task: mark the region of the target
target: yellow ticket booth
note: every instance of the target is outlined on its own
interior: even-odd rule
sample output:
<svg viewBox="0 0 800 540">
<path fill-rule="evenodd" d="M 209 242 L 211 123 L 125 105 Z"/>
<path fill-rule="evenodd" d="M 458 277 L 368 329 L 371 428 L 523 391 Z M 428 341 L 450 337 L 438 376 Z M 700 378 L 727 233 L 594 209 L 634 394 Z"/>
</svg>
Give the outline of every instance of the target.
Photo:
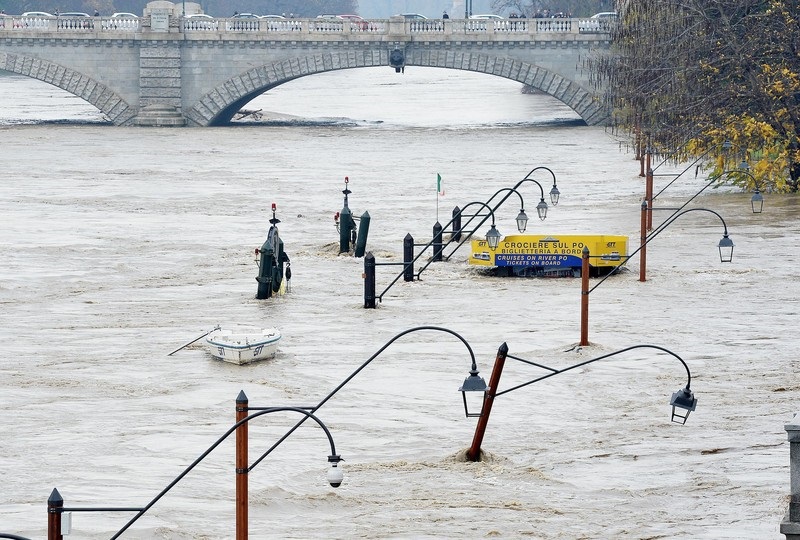
<svg viewBox="0 0 800 540">
<path fill-rule="evenodd" d="M 536 235 L 523 234 L 507 236 L 499 242 L 497 249 L 492 251 L 485 240 L 472 240 L 469 264 L 496 268 L 499 276 L 579 277 L 581 272 L 583 247 L 588 247 L 590 254 L 590 276 L 594 277 L 608 274 L 611 270 L 627 261 L 628 236 L 615 235 Z"/>
</svg>

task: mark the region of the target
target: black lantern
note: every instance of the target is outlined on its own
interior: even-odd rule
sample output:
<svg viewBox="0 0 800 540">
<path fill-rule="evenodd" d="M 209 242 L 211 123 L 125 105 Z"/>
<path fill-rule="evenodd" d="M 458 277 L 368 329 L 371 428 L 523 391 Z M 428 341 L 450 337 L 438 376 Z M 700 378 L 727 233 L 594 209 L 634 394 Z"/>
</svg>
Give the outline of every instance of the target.
<svg viewBox="0 0 800 540">
<path fill-rule="evenodd" d="M 525 212 L 523 207 L 520 212 L 516 218 L 517 227 L 520 233 L 524 233 L 527 227 L 528 217 Z"/>
<path fill-rule="evenodd" d="M 697 401 L 687 384 L 686 387 L 674 393 L 670 401 L 670 405 L 672 405 L 672 412 L 671 421 L 677 423 L 684 425 L 690 413 L 695 410 Z"/>
<path fill-rule="evenodd" d="M 537 207 L 537 212 L 540 219 L 540 220 L 544 220 L 546 217 L 548 208 L 547 204 L 544 200 L 543 197 L 538 204 Z"/>
<path fill-rule="evenodd" d="M 466 417 L 478 417 L 482 416 L 485 399 L 485 394 L 487 387 L 485 380 L 479 376 L 477 369 L 473 366 L 468 377 L 464 381 L 459 390 L 462 394 Z"/>
<path fill-rule="evenodd" d="M 718 245 L 720 254 L 720 258 L 721 262 L 731 262 L 734 246 L 734 244 L 726 232 L 723 237 L 720 241 Z"/>
<path fill-rule="evenodd" d="M 502 236 L 496 228 L 495 224 L 492 224 L 490 230 L 486 234 L 486 240 L 490 249 L 493 251 L 497 249 L 500 240 Z"/>
</svg>

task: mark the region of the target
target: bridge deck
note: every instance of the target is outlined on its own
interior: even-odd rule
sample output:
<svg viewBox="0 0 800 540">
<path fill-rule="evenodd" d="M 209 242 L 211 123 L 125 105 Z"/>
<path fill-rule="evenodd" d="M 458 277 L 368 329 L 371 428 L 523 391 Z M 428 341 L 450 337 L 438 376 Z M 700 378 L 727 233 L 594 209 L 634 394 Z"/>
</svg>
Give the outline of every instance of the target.
<svg viewBox="0 0 800 540">
<path fill-rule="evenodd" d="M 447 19 L 409 20 L 401 19 L 353 21 L 329 19 L 234 19 L 182 18 L 171 19 L 167 32 L 177 39 L 219 39 L 230 40 L 249 39 L 283 41 L 376 40 L 397 39 L 404 41 L 422 38 L 433 41 L 571 41 L 584 39 L 597 40 L 600 34 L 609 34 L 609 21 L 594 19 L 528 19 L 482 20 Z M 129 38 L 137 34 L 156 32 L 160 34 L 166 33 L 152 28 L 150 18 L 81 17 L 77 18 L 0 16 L 0 37 L 27 37 L 109 39 Z"/>
</svg>

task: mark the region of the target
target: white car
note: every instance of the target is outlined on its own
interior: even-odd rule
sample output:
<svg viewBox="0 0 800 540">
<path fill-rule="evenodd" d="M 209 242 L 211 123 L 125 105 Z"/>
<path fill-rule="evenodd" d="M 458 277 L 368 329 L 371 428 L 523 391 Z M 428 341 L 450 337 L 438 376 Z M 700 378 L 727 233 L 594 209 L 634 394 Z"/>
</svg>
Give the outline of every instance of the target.
<svg viewBox="0 0 800 540">
<path fill-rule="evenodd" d="M 31 11 L 29 12 L 25 12 L 21 14 L 21 17 L 52 17 L 55 16 L 51 14 L 46 12 L 36 11 Z"/>
<path fill-rule="evenodd" d="M 210 15 L 202 13 L 194 13 L 196 14 L 191 14 L 186 16 L 186 18 L 193 18 L 210 19 L 214 19 L 214 17 Z"/>
<path fill-rule="evenodd" d="M 498 15 L 492 14 L 477 14 L 479 15 L 474 15 L 470 16 L 470 19 L 493 20 L 502 20 L 505 18 L 503 17 Z"/>
<path fill-rule="evenodd" d="M 118 13 L 114 13 L 110 16 L 113 18 L 132 18 L 137 19 L 140 17 L 139 16 L 132 13 L 124 12 L 116 12 Z"/>
<path fill-rule="evenodd" d="M 593 19 L 613 19 L 618 17 L 618 16 L 617 12 L 599 12 L 590 17 Z"/>
</svg>

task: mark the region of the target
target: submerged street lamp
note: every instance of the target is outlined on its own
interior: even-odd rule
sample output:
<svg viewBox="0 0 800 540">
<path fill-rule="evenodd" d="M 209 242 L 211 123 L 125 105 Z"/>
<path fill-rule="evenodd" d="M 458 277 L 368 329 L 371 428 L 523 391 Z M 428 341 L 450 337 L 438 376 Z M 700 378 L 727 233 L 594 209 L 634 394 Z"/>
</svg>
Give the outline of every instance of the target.
<svg viewBox="0 0 800 540">
<path fill-rule="evenodd" d="M 697 401 L 691 390 L 691 374 L 688 366 L 682 358 L 673 352 L 660 346 L 644 344 L 632 346 L 575 364 L 563 369 L 558 369 L 517 357 L 508 354 L 508 345 L 504 342 L 498 350 L 489 385 L 484 392 L 484 402 L 480 413 L 471 412 L 467 408 L 467 392 L 471 391 L 466 381 L 460 390 L 464 395 L 465 410 L 468 417 L 479 416 L 472 444 L 467 454 L 468 459 L 475 462 L 480 461 L 481 447 L 493 403 L 500 396 L 560 374 L 570 371 L 588 364 L 639 348 L 650 348 L 667 353 L 677 359 L 686 370 L 687 380 L 685 387 L 673 393 L 670 402 L 672 408 L 671 421 L 683 425 L 691 412 L 695 410 Z M 511 358 L 546 371 L 544 375 L 502 391 L 498 391 L 499 382 L 506 358 Z"/>
</svg>

